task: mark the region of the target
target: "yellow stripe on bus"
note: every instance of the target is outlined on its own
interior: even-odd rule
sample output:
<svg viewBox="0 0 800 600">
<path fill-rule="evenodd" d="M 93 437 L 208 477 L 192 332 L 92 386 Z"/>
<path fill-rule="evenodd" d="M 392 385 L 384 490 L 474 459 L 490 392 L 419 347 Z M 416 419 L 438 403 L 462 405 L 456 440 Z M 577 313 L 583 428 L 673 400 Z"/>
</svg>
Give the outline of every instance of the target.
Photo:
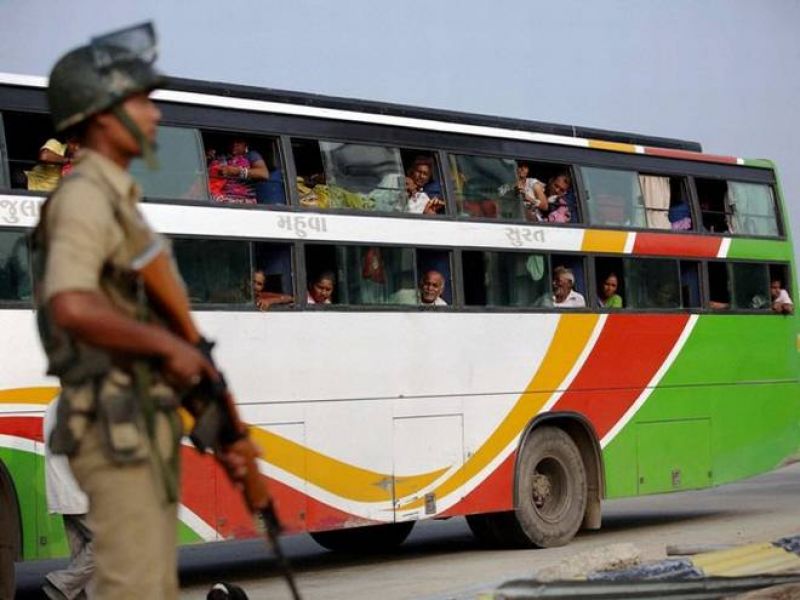
<svg viewBox="0 0 800 600">
<path fill-rule="evenodd" d="M 56 397 L 60 391 L 60 387 L 32 387 L 30 388 L 20 388 L 0 390 L 0 404 L 39 404 L 46 405 Z"/>
<path fill-rule="evenodd" d="M 261 447 L 269 463 L 339 497 L 360 502 L 375 502 L 392 501 L 392 474 L 384 474 L 353 466 L 317 452 L 271 432 L 253 428 L 251 432 L 255 440 Z M 395 489 L 400 496 L 406 496 L 432 483 L 446 471 L 447 467 L 427 473 L 402 477 L 394 480 Z"/>
<path fill-rule="evenodd" d="M 590 338 L 600 315 L 566 315 L 561 317 L 545 358 L 524 392 L 500 424 L 481 447 L 449 478 L 433 491 L 438 499 L 445 497 L 474 477 L 520 434 L 534 415 L 538 413 L 547 401 L 562 383 L 575 364 Z M 417 508 L 423 505 L 424 500 L 420 499 L 399 507 L 398 511 Z"/>
<path fill-rule="evenodd" d="M 623 253 L 628 236 L 628 232 L 616 231 L 592 230 L 585 230 L 581 247 L 581 251 L 586 252 L 598 252 Z"/>
<path fill-rule="evenodd" d="M 631 144 L 605 141 L 599 140 L 588 140 L 589 148 L 631 153 L 636 153 L 636 146 Z"/>
</svg>

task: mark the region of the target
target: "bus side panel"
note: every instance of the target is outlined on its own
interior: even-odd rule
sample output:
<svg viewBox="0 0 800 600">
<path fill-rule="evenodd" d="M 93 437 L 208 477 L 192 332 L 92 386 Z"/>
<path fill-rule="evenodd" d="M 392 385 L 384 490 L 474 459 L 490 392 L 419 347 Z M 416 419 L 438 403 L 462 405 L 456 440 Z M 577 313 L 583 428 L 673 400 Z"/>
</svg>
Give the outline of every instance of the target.
<svg viewBox="0 0 800 600">
<path fill-rule="evenodd" d="M 649 469 L 647 457 L 657 452 L 663 473 L 658 474 L 663 479 L 674 471 L 685 472 L 689 459 L 679 446 L 672 457 L 663 455 L 669 450 L 655 436 L 637 437 L 637 430 L 647 425 L 710 420 L 710 429 L 695 428 L 685 435 L 709 438 L 711 462 L 710 482 L 716 485 L 767 471 L 796 456 L 800 446 L 800 388 L 798 384 L 798 354 L 795 344 L 795 318 L 766 314 L 753 316 L 713 315 L 701 317 L 675 361 L 631 422 L 605 447 L 607 494 L 610 498 L 648 492 L 648 486 L 641 487 L 641 471 Z M 684 489 L 709 485 L 702 476 L 694 483 L 678 477 L 678 483 L 670 489 Z M 686 444 L 704 444 L 703 440 L 691 439 Z"/>
<path fill-rule="evenodd" d="M 44 462 L 42 456 L 34 452 L 2 447 L 0 451 L 0 461 L 6 466 L 14 484 L 20 513 L 22 537 L 22 558 L 26 560 L 38 558 L 52 558 L 68 555 L 68 548 L 60 515 L 50 515 L 47 511 L 44 484 Z M 0 418 L 0 438 L 2 435 L 2 418 Z"/>
</svg>

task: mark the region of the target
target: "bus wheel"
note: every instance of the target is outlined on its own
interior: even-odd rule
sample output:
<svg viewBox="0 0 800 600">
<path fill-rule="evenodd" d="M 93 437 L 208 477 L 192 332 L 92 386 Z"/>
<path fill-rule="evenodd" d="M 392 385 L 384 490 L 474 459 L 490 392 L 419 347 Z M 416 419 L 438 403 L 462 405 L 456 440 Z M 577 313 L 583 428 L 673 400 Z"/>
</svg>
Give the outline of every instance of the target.
<svg viewBox="0 0 800 600">
<path fill-rule="evenodd" d="M 311 537 L 319 544 L 325 548 L 334 551 L 357 553 L 378 552 L 391 550 L 403 543 L 413 529 L 414 521 L 394 523 L 310 533 Z"/>
<path fill-rule="evenodd" d="M 518 527 L 503 528 L 517 541 L 544 548 L 564 545 L 574 537 L 582 523 L 587 503 L 587 478 L 580 452 L 572 438 L 558 427 L 543 426 L 532 431 L 522 449 L 518 464 L 514 519 Z"/>
</svg>

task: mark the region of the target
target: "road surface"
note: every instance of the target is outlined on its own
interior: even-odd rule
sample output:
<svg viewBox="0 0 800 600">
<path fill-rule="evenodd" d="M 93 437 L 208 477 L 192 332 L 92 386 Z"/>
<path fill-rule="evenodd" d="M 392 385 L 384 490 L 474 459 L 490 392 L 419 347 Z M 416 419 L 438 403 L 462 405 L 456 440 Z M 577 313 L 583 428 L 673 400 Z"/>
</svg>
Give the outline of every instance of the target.
<svg viewBox="0 0 800 600">
<path fill-rule="evenodd" d="M 328 599 L 369 600 L 470 598 L 504 580 L 532 575 L 538 569 L 554 565 L 574 553 L 621 542 L 635 543 L 646 560 L 663 558 L 667 544 L 744 544 L 800 534 L 800 462 L 757 478 L 709 490 L 609 501 L 603 504 L 603 529 L 595 532 L 583 532 L 567 547 L 542 550 L 489 550 L 475 542 L 463 519 L 418 523 L 408 540 L 395 553 L 364 557 L 334 554 L 321 549 L 307 536 L 293 536 L 283 541 L 295 570 L 305 600 Z M 267 551 L 260 540 L 246 540 L 183 548 L 181 555 L 182 600 L 204 600 L 213 581 L 232 581 L 242 586 L 253 600 L 263 598 L 278 599 L 290 597 Z M 22 564 L 18 571 L 19 598 L 39 598 L 35 591 L 46 571 L 60 562 Z"/>
</svg>

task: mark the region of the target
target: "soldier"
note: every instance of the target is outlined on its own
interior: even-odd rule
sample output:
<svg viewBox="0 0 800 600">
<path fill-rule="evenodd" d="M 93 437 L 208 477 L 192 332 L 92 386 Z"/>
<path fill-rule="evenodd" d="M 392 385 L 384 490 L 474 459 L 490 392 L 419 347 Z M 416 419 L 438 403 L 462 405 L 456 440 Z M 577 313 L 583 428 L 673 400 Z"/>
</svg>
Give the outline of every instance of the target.
<svg viewBox="0 0 800 600">
<path fill-rule="evenodd" d="M 49 442 L 53 453 L 68 454 L 74 476 L 89 498 L 89 526 L 94 535 L 96 568 L 94 587 L 97 598 L 178 598 L 176 557 L 178 474 L 178 453 L 181 428 L 177 412 L 179 393 L 205 378 L 217 380 L 218 374 L 203 353 L 161 324 L 143 288 L 141 273 L 157 260 L 170 259 L 168 245 L 145 222 L 137 206 L 141 193 L 127 170 L 132 159 L 141 155 L 151 164 L 160 112 L 148 95 L 162 80 L 151 64 L 155 61 L 155 36 L 150 24 L 101 37 L 64 55 L 51 70 L 48 97 L 56 131 L 77 137 L 83 147 L 71 174 L 65 177 L 44 206 L 34 238 L 39 330 L 49 363 L 48 373 L 59 376 L 63 387 L 56 425 Z"/>
</svg>

